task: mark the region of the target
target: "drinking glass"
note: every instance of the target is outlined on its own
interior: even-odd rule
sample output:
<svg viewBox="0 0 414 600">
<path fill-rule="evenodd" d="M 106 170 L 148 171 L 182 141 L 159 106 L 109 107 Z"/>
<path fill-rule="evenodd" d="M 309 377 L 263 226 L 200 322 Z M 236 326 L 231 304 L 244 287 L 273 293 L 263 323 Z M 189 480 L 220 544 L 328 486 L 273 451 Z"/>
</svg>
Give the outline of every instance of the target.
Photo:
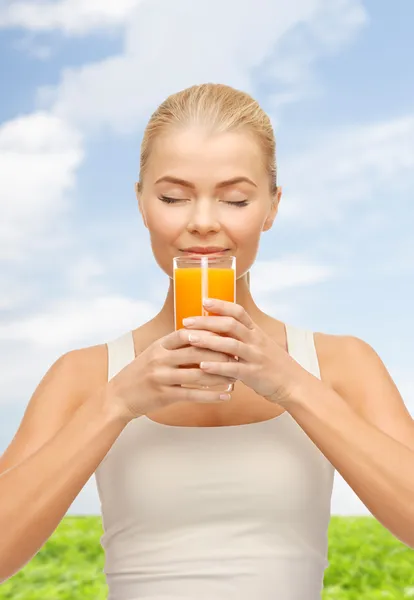
<svg viewBox="0 0 414 600">
<path fill-rule="evenodd" d="M 232 256 L 205 255 L 198 255 L 181 256 L 173 258 L 174 308 L 175 330 L 183 328 L 183 319 L 187 317 L 213 315 L 214 313 L 207 311 L 202 302 L 206 298 L 215 298 L 232 302 L 236 302 L 236 258 Z M 190 384 L 184 386 L 199 389 L 210 389 L 231 392 L 234 388 L 234 384 L 213 386 L 203 386 L 195 384 Z M 200 365 L 188 365 L 187 368 L 194 368 Z"/>
</svg>

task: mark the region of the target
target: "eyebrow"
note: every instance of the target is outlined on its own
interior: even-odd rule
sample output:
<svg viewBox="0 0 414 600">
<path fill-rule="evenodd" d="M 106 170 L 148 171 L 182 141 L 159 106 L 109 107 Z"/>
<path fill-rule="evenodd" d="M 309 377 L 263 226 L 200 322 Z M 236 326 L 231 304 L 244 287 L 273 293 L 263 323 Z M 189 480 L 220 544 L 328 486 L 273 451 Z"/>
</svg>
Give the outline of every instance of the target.
<svg viewBox="0 0 414 600">
<path fill-rule="evenodd" d="M 174 183 L 194 190 L 196 189 L 194 184 L 188 181 L 178 178 L 171 176 L 166 175 L 157 180 L 155 183 L 165 182 Z M 239 176 L 231 179 L 220 182 L 216 185 L 216 189 L 222 188 L 239 183 L 243 182 L 247 182 L 257 188 L 257 186 L 253 181 L 248 178 L 244 176 Z"/>
</svg>

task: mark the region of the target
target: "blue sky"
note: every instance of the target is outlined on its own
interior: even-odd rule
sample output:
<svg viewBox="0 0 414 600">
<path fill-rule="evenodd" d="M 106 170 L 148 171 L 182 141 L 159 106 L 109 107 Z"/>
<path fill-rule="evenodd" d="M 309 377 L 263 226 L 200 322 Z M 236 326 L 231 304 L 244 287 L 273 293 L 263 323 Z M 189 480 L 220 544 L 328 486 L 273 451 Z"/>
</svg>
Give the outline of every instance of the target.
<svg viewBox="0 0 414 600">
<path fill-rule="evenodd" d="M 212 0 L 208 3 L 158 0 L 109 0 L 88 4 L 72 0 L 43 2 L 0 1 L 0 193 L 2 212 L 0 227 L 0 452 L 10 443 L 34 389 L 53 361 L 70 349 L 102 343 L 138 326 L 159 311 L 167 288 L 166 278 L 154 262 L 134 197 L 143 127 L 152 111 L 170 93 L 199 82 L 218 81 L 252 92 L 272 118 L 277 138 L 278 178 L 284 192 L 275 226 L 263 236 L 258 259 L 252 270 L 252 289 L 259 306 L 277 318 L 314 331 L 358 336 L 372 345 L 387 366 L 410 411 L 414 416 L 414 322 L 412 318 L 414 261 L 414 78 L 412 74 L 414 4 L 407 0 L 392 4 L 384 1 L 334 0 L 260 1 Z M 332 505 L 333 514 L 365 514 L 366 509 L 341 478 L 336 476 Z M 99 513 L 99 503 L 92 478 L 73 504 L 68 514 Z"/>
</svg>

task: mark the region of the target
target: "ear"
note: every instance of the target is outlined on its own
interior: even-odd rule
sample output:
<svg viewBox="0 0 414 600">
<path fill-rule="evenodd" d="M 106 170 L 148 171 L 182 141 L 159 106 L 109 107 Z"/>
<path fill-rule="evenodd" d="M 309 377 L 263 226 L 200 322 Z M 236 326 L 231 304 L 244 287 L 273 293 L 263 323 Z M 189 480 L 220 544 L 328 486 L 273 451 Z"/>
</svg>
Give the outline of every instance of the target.
<svg viewBox="0 0 414 600">
<path fill-rule="evenodd" d="M 272 206 L 267 217 L 263 226 L 263 231 L 268 231 L 272 226 L 277 214 L 282 194 L 282 189 L 279 185 L 276 189 L 276 191 L 272 197 Z"/>
<path fill-rule="evenodd" d="M 144 225 L 148 230 L 145 214 L 143 209 L 142 202 L 141 187 L 140 182 L 136 182 L 135 185 L 135 191 L 138 202 L 139 210 L 143 220 Z"/>
</svg>

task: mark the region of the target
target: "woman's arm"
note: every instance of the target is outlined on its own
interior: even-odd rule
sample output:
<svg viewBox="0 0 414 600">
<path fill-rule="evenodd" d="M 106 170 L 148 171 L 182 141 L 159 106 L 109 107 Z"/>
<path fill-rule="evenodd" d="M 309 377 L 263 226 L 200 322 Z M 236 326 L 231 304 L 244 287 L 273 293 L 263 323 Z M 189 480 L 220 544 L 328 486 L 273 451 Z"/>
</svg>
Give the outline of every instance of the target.
<svg viewBox="0 0 414 600">
<path fill-rule="evenodd" d="M 128 422 L 112 402 L 107 387 L 103 387 L 84 401 L 67 422 L 56 434 L 35 452 L 18 464 L 0 473 L 0 583 L 4 582 L 25 566 L 30 559 L 37 553 L 54 531 L 64 516 L 73 501 L 94 472 Z"/>
<path fill-rule="evenodd" d="M 347 482 L 370 511 L 391 533 L 409 547 L 414 548 L 414 424 L 395 385 L 380 358 L 370 346 L 358 338 L 350 337 L 328 336 L 336 365 L 333 388 L 311 375 L 306 384 L 284 406 Z"/>
</svg>

